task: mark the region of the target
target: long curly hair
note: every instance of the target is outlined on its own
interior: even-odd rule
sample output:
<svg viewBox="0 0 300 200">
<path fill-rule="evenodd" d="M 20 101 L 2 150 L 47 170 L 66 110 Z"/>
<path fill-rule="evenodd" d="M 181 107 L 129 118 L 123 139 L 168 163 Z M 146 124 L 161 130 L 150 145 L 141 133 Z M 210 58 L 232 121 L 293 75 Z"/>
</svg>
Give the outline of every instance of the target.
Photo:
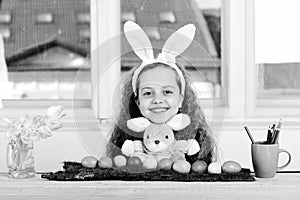
<svg viewBox="0 0 300 200">
<path fill-rule="evenodd" d="M 184 113 L 190 116 L 191 124 L 182 130 L 174 131 L 175 139 L 179 140 L 196 139 L 201 147 L 200 152 L 192 156 L 186 156 L 187 161 L 191 162 L 191 163 L 198 159 L 204 160 L 208 164 L 213 161 L 215 144 L 213 137 L 200 106 L 198 100 L 196 93 L 191 86 L 191 78 L 182 67 L 177 65 L 182 72 L 186 82 L 184 98 L 181 109 L 178 113 Z M 118 112 L 116 113 L 115 124 L 112 131 L 110 139 L 107 145 L 107 156 L 112 157 L 122 154 L 121 152 L 121 148 L 125 140 L 143 140 L 143 134 L 130 130 L 126 125 L 127 120 L 134 118 L 143 116 L 140 111 L 136 103 L 136 99 L 138 95 L 135 95 L 132 88 L 132 79 L 133 73 L 136 68 L 134 68 L 125 75 L 123 80 L 123 84 L 121 87 L 121 98 L 120 105 L 116 105 Z M 160 63 L 155 63 L 145 67 L 140 74 L 145 70 L 149 70 L 156 67 L 166 67 L 172 69 L 170 66 Z"/>
</svg>

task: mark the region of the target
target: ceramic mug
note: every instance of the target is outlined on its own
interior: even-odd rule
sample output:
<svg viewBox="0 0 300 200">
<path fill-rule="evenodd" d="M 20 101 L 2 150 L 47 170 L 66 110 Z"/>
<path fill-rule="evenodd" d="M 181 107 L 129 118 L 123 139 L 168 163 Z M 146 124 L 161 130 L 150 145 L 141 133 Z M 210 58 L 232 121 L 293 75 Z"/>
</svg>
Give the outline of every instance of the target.
<svg viewBox="0 0 300 200">
<path fill-rule="evenodd" d="M 265 178 L 270 178 L 275 176 L 276 172 L 286 167 L 290 164 L 291 160 L 291 155 L 288 151 L 279 148 L 279 144 L 278 143 L 274 144 L 267 144 L 264 142 L 257 142 L 251 145 L 251 152 L 252 162 L 255 174 L 256 177 Z M 280 166 L 278 166 L 278 162 L 279 154 L 282 153 L 286 153 L 288 156 L 288 160 L 284 165 Z"/>
</svg>

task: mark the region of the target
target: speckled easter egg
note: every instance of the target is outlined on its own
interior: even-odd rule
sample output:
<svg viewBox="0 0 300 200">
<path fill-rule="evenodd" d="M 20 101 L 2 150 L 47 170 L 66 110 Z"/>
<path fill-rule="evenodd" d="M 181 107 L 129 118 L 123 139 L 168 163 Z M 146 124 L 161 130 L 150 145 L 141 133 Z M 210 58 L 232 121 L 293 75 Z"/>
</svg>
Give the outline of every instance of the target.
<svg viewBox="0 0 300 200">
<path fill-rule="evenodd" d="M 84 167 L 91 168 L 95 168 L 97 165 L 98 160 L 94 157 L 92 156 L 84 156 L 86 157 L 82 158 L 81 163 Z"/>
<path fill-rule="evenodd" d="M 207 163 L 205 161 L 201 160 L 199 160 L 195 161 L 192 165 L 192 171 L 195 172 L 202 174 L 206 173 L 207 171 Z"/>
<path fill-rule="evenodd" d="M 101 157 L 98 162 L 98 166 L 101 168 L 111 168 L 113 164 L 113 162 L 111 158 L 107 157 Z"/>
<path fill-rule="evenodd" d="M 208 173 L 213 174 L 220 174 L 222 170 L 221 169 L 221 165 L 217 162 L 213 162 L 209 164 L 208 168 L 207 172 L 208 170 Z"/>
<path fill-rule="evenodd" d="M 143 163 L 143 167 L 147 169 L 156 169 L 157 168 L 157 164 L 158 164 L 156 160 L 153 158 L 147 158 Z"/>
<path fill-rule="evenodd" d="M 157 168 L 160 169 L 170 170 L 172 167 L 172 161 L 170 159 L 166 158 L 162 159 L 158 162 L 158 164 Z"/>
<path fill-rule="evenodd" d="M 127 166 L 142 166 L 142 162 L 140 158 L 135 156 L 131 157 L 130 157 L 127 162 Z"/>
<path fill-rule="evenodd" d="M 189 173 L 191 168 L 191 167 L 190 163 L 184 160 L 180 160 L 176 161 L 173 165 L 173 170 L 180 173 Z"/>
<path fill-rule="evenodd" d="M 222 168 L 223 172 L 228 173 L 237 173 L 241 171 L 241 165 L 238 163 L 234 161 L 227 161 L 223 163 Z"/>
<path fill-rule="evenodd" d="M 126 166 L 127 160 L 124 156 L 120 155 L 119 155 L 115 157 L 114 158 L 113 160 L 116 167 L 121 167 Z"/>
</svg>

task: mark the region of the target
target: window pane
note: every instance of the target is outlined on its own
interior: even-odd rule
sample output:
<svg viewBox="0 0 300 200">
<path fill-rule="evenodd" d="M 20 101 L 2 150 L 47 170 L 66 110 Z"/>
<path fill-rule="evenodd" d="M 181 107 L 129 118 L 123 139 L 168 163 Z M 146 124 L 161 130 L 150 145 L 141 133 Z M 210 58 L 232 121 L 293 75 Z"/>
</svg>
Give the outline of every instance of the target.
<svg viewBox="0 0 300 200">
<path fill-rule="evenodd" d="M 298 49 L 300 42 L 299 38 L 300 30 L 299 26 L 295 26 L 298 22 L 300 16 L 298 9 L 300 4 L 299 1 L 291 0 L 279 0 L 272 2 L 272 6 L 270 6 L 271 1 L 265 0 L 255 0 L 255 59 L 258 70 L 258 97 L 262 99 L 283 99 L 288 98 L 292 99 L 299 98 L 300 90 L 300 59 Z"/>
<path fill-rule="evenodd" d="M 294 95 L 300 95 L 300 63 L 281 63 L 277 64 L 263 64 L 259 65 L 259 72 L 260 98 L 291 98 L 298 97 Z"/>
<path fill-rule="evenodd" d="M 193 86 L 197 89 L 199 97 L 208 99 L 221 97 L 221 39 L 221 0 L 166 0 L 156 1 L 134 0 L 121 0 L 121 15 L 122 27 L 126 20 L 132 20 L 139 24 L 144 30 L 150 39 L 153 47 L 155 56 L 159 53 L 164 43 L 170 35 L 172 33 L 179 28 L 189 23 L 196 25 L 197 30 L 195 40 L 187 50 L 177 57 L 177 62 L 186 68 L 192 78 Z M 122 52 L 126 52 L 122 56 L 121 62 L 123 73 L 135 66 L 139 65 L 141 61 L 132 51 L 125 38 L 122 38 Z"/>
<path fill-rule="evenodd" d="M 8 73 L 8 93 L 4 99 L 72 99 L 73 95 L 74 89 L 82 95 L 76 95 L 77 99 L 90 99 L 91 95 L 90 62 L 88 56 L 90 49 L 90 0 L 30 0 L 23 1 L 17 0 L 10 1 L 4 0 L 1 4 L 0 18 L 3 19 L 0 27 L 4 36 L 5 55 L 7 63 Z"/>
</svg>

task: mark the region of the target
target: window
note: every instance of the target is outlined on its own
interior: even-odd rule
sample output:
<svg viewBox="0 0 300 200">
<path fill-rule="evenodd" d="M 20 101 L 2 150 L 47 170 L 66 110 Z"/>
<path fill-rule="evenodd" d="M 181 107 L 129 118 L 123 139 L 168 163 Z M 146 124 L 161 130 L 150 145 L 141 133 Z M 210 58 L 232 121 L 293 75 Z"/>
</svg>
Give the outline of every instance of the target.
<svg viewBox="0 0 300 200">
<path fill-rule="evenodd" d="M 289 0 L 288 2 L 279 0 L 270 7 L 270 2 L 266 0 L 260 1 L 252 1 L 248 3 L 247 16 L 249 22 L 245 29 L 253 31 L 247 32 L 246 43 L 247 47 L 246 54 L 246 61 L 247 65 L 245 73 L 247 74 L 246 81 L 248 94 L 246 94 L 246 115 L 251 116 L 295 117 L 300 115 L 296 111 L 300 105 L 298 100 L 300 92 L 298 84 L 300 75 L 298 72 L 299 68 L 299 57 L 297 51 L 297 47 L 300 42 L 299 37 L 300 29 L 294 25 L 297 21 L 299 13 L 296 9 L 299 7 L 297 1 Z"/>
<path fill-rule="evenodd" d="M 32 105 L 29 101 L 41 102 L 49 101 L 49 105 L 58 102 L 71 106 L 72 99 L 79 102 L 82 105 L 89 105 L 91 100 L 91 91 L 90 60 L 88 56 L 90 52 L 90 1 L 85 1 L 67 0 L 63 1 L 49 0 L 42 0 L 37 2 L 31 1 L 4 1 L 1 3 L 0 22 L 0 31 L 5 40 L 5 54 L 8 72 L 9 91 L 5 98 L 4 106 L 17 106 L 13 101 L 23 102 Z M 74 90 L 78 91 L 81 95 L 76 95 L 76 99 L 74 99 Z M 78 14 L 74 20 L 74 13 Z"/>
<path fill-rule="evenodd" d="M 294 63 L 263 63 L 258 65 L 259 76 L 258 77 L 259 82 L 258 91 L 259 91 L 258 98 L 263 99 L 263 98 L 267 99 L 290 98 L 295 98 L 299 97 L 300 91 L 300 63 L 296 62 Z"/>
<path fill-rule="evenodd" d="M 163 23 L 174 23 L 176 22 L 176 18 L 173 12 L 169 11 L 164 11 L 166 12 L 160 12 L 159 14 L 160 22 Z"/>
<path fill-rule="evenodd" d="M 297 1 L 290 1 L 286 2 L 281 0 L 277 1 L 269 9 L 269 2 L 265 0 L 261 1 L 255 1 L 255 46 L 255 58 L 257 66 L 258 76 L 258 99 L 292 99 L 299 98 L 300 91 L 299 88 L 300 72 L 299 74 L 300 66 L 300 61 L 298 53 L 298 44 L 300 44 L 299 36 L 300 30 L 296 24 L 300 15 L 297 9 L 300 5 Z M 265 10 L 268 10 L 269 15 L 265 15 Z"/>
<path fill-rule="evenodd" d="M 45 24 L 52 23 L 53 21 L 53 14 L 49 13 L 40 13 L 42 14 L 38 14 L 36 20 L 37 23 L 41 24 Z"/>
<path fill-rule="evenodd" d="M 3 37 L 5 41 L 9 41 L 11 38 L 11 30 L 9 28 L 5 27 L 0 27 L 0 33 Z"/>
<path fill-rule="evenodd" d="M 78 13 L 77 16 L 77 23 L 81 23 L 86 24 L 84 23 L 89 24 L 90 22 L 90 13 Z"/>
<path fill-rule="evenodd" d="M 0 24 L 6 24 L 11 23 L 12 17 L 10 12 L 8 11 L 1 11 L 0 14 Z"/>
<path fill-rule="evenodd" d="M 79 36 L 81 41 L 84 40 L 89 40 L 90 38 L 90 29 L 83 29 L 79 30 Z"/>
</svg>

